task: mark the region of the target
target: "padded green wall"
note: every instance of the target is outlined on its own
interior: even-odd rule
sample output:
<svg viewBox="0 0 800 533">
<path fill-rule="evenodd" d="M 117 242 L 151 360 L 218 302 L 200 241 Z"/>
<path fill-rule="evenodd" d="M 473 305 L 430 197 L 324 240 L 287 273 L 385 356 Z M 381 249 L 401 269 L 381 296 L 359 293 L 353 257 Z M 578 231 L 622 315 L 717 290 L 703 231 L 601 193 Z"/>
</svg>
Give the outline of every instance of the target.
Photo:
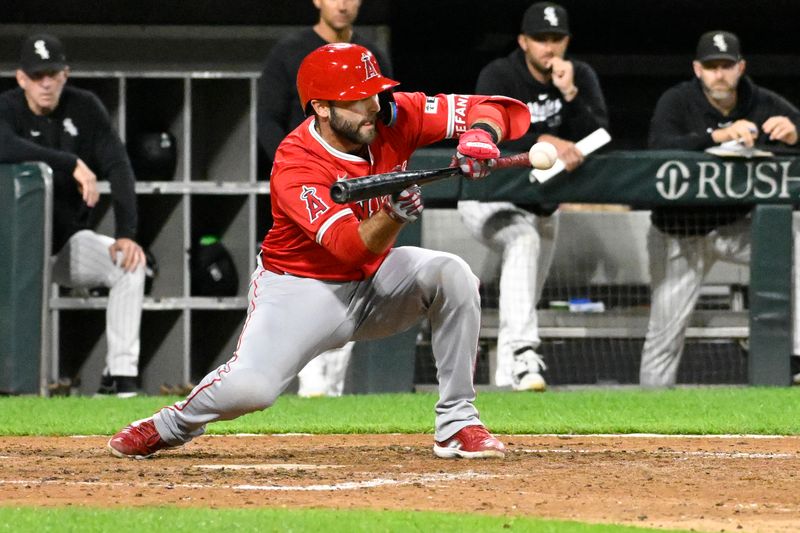
<svg viewBox="0 0 800 533">
<path fill-rule="evenodd" d="M 44 219 L 46 187 L 43 173 L 48 172 L 45 167 L 32 164 L 17 165 L 0 165 L 0 212 L 4 213 L 0 228 L 0 392 L 14 394 L 39 393 L 39 377 L 42 343 L 42 308 L 45 225 Z"/>
</svg>

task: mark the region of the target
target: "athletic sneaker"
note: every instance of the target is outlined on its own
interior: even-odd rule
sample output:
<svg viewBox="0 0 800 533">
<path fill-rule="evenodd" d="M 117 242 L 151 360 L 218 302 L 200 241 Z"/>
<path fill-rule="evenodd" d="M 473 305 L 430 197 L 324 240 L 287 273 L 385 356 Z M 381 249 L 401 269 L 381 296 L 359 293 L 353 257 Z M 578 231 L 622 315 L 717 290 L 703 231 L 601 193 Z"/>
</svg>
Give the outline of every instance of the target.
<svg viewBox="0 0 800 533">
<path fill-rule="evenodd" d="M 513 355 L 514 361 L 514 365 L 512 371 L 512 388 L 516 391 L 528 391 L 543 392 L 546 388 L 546 382 L 542 374 L 547 368 L 541 355 L 536 352 L 531 346 L 527 346 L 515 351 Z"/>
<path fill-rule="evenodd" d="M 167 444 L 160 436 L 156 429 L 152 418 L 147 418 L 132 423 L 120 431 L 109 440 L 107 445 L 113 455 L 120 458 L 124 458 L 143 459 L 151 456 L 158 451 L 162 449 L 176 447 L 176 445 Z"/>
<path fill-rule="evenodd" d="M 120 398 L 130 398 L 138 395 L 137 377 L 131 376 L 121 376 L 103 375 L 101 378 L 101 383 L 96 395 L 115 395 Z"/>
<path fill-rule="evenodd" d="M 466 426 L 444 442 L 436 442 L 433 449 L 436 456 L 442 458 L 472 458 L 505 457 L 505 445 L 495 437 L 482 425 Z"/>
<path fill-rule="evenodd" d="M 800 355 L 793 355 L 790 360 L 791 369 L 792 377 L 792 385 L 800 385 Z"/>
</svg>

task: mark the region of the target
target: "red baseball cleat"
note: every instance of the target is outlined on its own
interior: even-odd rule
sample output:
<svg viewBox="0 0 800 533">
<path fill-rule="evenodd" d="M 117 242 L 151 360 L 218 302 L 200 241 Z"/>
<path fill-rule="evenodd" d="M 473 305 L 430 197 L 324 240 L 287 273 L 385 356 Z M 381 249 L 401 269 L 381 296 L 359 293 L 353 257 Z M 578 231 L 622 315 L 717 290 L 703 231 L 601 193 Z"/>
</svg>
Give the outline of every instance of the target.
<svg viewBox="0 0 800 533">
<path fill-rule="evenodd" d="M 152 418 L 149 418 L 133 422 L 115 435 L 109 440 L 107 445 L 113 455 L 122 458 L 144 459 L 151 456 L 158 451 L 162 449 L 176 447 L 176 446 L 168 444 L 162 439 L 156 429 Z"/>
<path fill-rule="evenodd" d="M 435 455 L 441 458 L 468 458 L 505 457 L 505 448 L 504 444 L 488 432 L 483 425 L 471 425 L 463 428 L 447 440 L 443 442 L 435 442 L 434 449 Z"/>
</svg>

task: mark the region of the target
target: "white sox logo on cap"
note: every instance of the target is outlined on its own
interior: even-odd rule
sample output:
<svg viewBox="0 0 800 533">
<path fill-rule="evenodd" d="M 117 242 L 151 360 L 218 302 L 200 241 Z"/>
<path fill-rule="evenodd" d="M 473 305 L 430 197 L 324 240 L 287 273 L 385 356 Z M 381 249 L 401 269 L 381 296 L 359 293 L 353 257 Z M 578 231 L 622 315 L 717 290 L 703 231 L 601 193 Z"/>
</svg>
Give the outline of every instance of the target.
<svg viewBox="0 0 800 533">
<path fill-rule="evenodd" d="M 364 64 L 365 71 L 366 75 L 364 81 L 365 81 L 378 76 L 378 72 L 375 66 L 372 61 L 373 59 L 370 54 L 365 53 L 361 55 L 361 60 Z"/>
<path fill-rule="evenodd" d="M 559 23 L 557 15 L 554 7 L 549 6 L 544 9 L 543 15 L 545 19 L 552 26 L 556 27 Z"/>
<path fill-rule="evenodd" d="M 722 33 L 718 33 L 713 36 L 713 42 L 714 46 L 718 48 L 721 52 L 725 52 L 728 50 L 728 46 Z"/>
<path fill-rule="evenodd" d="M 43 59 L 50 59 L 50 54 L 46 46 L 45 40 L 39 40 L 35 41 L 34 46 L 34 52 L 38 55 Z"/>
</svg>

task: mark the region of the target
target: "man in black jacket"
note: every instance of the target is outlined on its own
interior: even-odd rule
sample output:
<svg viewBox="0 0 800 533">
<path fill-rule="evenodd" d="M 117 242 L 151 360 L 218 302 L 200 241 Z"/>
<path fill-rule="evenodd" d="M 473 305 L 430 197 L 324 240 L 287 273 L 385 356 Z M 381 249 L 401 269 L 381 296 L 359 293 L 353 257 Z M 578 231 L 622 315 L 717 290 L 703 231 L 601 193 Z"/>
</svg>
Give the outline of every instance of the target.
<svg viewBox="0 0 800 533">
<path fill-rule="evenodd" d="M 493 61 L 480 71 L 476 89 L 477 94 L 508 96 L 526 102 L 531 114 L 531 123 L 526 135 L 505 145 L 510 152 L 527 151 L 535 142 L 546 141 L 554 145 L 567 170 L 575 170 L 583 161 L 583 156 L 574 143 L 599 128 L 608 126 L 607 109 L 596 73 L 587 63 L 565 58 L 570 36 L 567 11 L 562 7 L 549 1 L 530 5 L 524 15 L 518 40 L 519 47 L 507 56 Z M 518 205 L 508 202 L 459 201 L 458 210 L 465 225 L 473 237 L 503 254 L 500 281 L 497 362 L 494 385 L 510 386 L 515 390 L 544 391 L 546 383 L 542 373 L 547 368 L 537 349 L 540 343 L 536 308 L 553 256 L 559 217 L 553 215 L 558 206 Z"/>
<path fill-rule="evenodd" d="M 702 150 L 720 143 L 734 141 L 748 147 L 757 145 L 768 150 L 797 145 L 800 113 L 796 107 L 775 93 L 758 86 L 744 74 L 746 66 L 737 36 L 727 31 L 712 31 L 701 36 L 693 65 L 695 78 L 668 89 L 657 102 L 650 128 L 649 147 L 656 149 Z M 697 301 L 704 278 L 718 258 L 748 264 L 750 257 L 750 206 L 730 206 L 668 207 L 652 209 L 652 225 L 648 238 L 652 292 L 651 314 L 641 360 L 640 385 L 651 387 L 671 386 L 675 384 L 688 321 Z M 797 327 L 800 311 L 795 297 L 794 354 L 800 354 Z M 798 247 L 795 246 L 795 263 L 798 264 Z"/>
<path fill-rule="evenodd" d="M 53 35 L 40 34 L 27 37 L 22 46 L 20 64 L 16 77 L 19 87 L 0 94 L 0 162 L 43 161 L 53 168 L 53 281 L 66 286 L 88 288 L 100 286 L 110 287 L 106 320 L 108 352 L 99 392 L 126 397 L 136 395 L 140 344 L 139 338 L 145 276 L 145 253 L 136 242 L 137 214 L 133 172 L 124 147 L 99 99 L 90 92 L 66 86 L 69 71 L 62 43 Z M 116 228 L 115 238 L 98 234 L 89 228 L 89 215 L 98 198 L 95 172 L 110 182 Z"/>
<path fill-rule="evenodd" d="M 267 171 L 271 168 L 276 149 L 281 141 L 305 119 L 306 115 L 300 103 L 295 83 L 300 63 L 311 52 L 328 43 L 353 43 L 362 45 L 375 55 L 382 73 L 391 79 L 392 70 L 390 61 L 375 44 L 353 28 L 362 0 L 312 0 L 319 13 L 318 22 L 313 26 L 286 37 L 272 47 L 266 60 L 258 85 L 257 129 L 259 145 L 266 159 Z M 298 394 L 302 396 L 340 396 L 343 391 L 345 374 L 354 345 L 351 341 L 342 348 L 326 352 L 309 363 L 298 376 Z"/>
</svg>

